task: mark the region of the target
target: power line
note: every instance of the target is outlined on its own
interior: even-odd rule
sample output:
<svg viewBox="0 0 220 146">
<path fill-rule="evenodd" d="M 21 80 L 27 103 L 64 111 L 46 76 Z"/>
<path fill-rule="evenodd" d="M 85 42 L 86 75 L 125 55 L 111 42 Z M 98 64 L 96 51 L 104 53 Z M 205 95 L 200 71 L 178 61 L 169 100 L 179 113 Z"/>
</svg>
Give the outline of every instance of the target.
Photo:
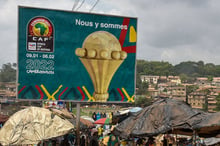
<svg viewBox="0 0 220 146">
<path fill-rule="evenodd" d="M 77 6 L 79 2 L 79 0 L 75 0 L 74 3 L 72 10 L 73 12 Z"/>
<path fill-rule="evenodd" d="M 75 0 L 72 8 L 72 11 L 76 11 L 82 7 L 85 2 L 85 0 L 82 0 L 80 3 L 80 0 Z M 90 12 L 94 9 L 97 4 L 98 4 L 99 0 L 96 0 L 96 1 L 89 11 Z M 77 6 L 78 6 L 78 7 L 77 8 Z"/>
<path fill-rule="evenodd" d="M 96 0 L 96 2 L 95 3 L 89 11 L 90 13 L 92 11 L 99 1 L 100 0 Z"/>
<path fill-rule="evenodd" d="M 82 1 L 79 6 L 76 10 L 76 11 L 80 8 L 82 8 L 80 7 L 84 4 L 85 0 L 82 0 Z"/>
</svg>

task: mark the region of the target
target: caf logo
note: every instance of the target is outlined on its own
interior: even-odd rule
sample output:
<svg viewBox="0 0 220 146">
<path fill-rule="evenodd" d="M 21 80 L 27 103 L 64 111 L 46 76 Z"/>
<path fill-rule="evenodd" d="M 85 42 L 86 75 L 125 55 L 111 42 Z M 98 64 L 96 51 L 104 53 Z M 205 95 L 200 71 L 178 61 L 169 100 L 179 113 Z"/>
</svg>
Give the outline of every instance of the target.
<svg viewBox="0 0 220 146">
<path fill-rule="evenodd" d="M 29 24 L 29 34 L 33 36 L 37 36 L 39 37 L 44 36 L 48 37 L 52 35 L 53 29 L 52 25 L 49 20 L 43 17 L 37 17 L 33 19 L 32 19 L 30 23 Z"/>
<path fill-rule="evenodd" d="M 48 18 L 44 17 L 38 17 L 40 16 L 36 17 L 35 17 L 30 20 L 27 26 L 27 51 L 29 51 L 34 52 L 32 51 L 39 52 L 46 52 L 50 53 L 54 52 L 54 28 L 52 23 Z"/>
</svg>

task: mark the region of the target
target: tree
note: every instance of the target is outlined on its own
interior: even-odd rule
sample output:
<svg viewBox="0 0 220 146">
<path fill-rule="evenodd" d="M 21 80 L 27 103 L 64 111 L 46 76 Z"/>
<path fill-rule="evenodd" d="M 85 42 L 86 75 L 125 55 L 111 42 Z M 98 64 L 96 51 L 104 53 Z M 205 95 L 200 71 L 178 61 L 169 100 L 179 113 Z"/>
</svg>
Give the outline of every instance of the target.
<svg viewBox="0 0 220 146">
<path fill-rule="evenodd" d="M 152 104 L 153 99 L 149 98 L 144 97 L 146 96 L 137 96 L 135 100 L 135 104 L 134 102 L 135 105 L 140 107 L 144 107 L 148 106 Z"/>
<path fill-rule="evenodd" d="M 214 110 L 216 111 L 220 111 L 220 95 L 219 93 L 216 97 L 216 102 L 217 100 L 216 107 Z"/>
<path fill-rule="evenodd" d="M 205 72 L 204 72 L 203 76 L 208 76 L 206 75 L 212 76 L 216 75 L 216 66 L 215 65 L 211 63 L 206 63 L 208 64 L 205 64 L 204 68 L 203 68 Z"/>
<path fill-rule="evenodd" d="M 194 73 L 196 73 L 196 70 L 198 66 L 196 62 L 189 61 L 187 62 L 182 62 L 179 64 L 174 66 L 174 69 L 177 74 L 179 74 L 183 73 L 189 76 Z"/>
<path fill-rule="evenodd" d="M 142 81 L 138 88 L 136 94 L 139 95 L 146 95 L 148 91 L 147 90 L 149 86 L 148 82 L 144 81 L 143 83 Z"/>
<path fill-rule="evenodd" d="M 205 73 L 204 62 L 202 61 L 198 61 L 197 64 L 196 72 L 200 74 L 202 76 L 204 76 L 206 72 Z"/>
<path fill-rule="evenodd" d="M 209 81 L 213 81 L 213 76 L 209 75 L 210 76 L 207 76 Z"/>
<path fill-rule="evenodd" d="M 16 80 L 16 63 L 6 63 L 8 64 L 4 64 L 2 65 L 2 69 L 0 69 L 0 81 L 3 82 L 15 82 Z"/>
<path fill-rule="evenodd" d="M 203 90 L 205 97 L 205 103 L 203 105 L 203 110 L 207 112 L 208 110 L 208 99 L 207 95 L 209 95 L 211 91 L 208 89 L 204 89 L 206 90 Z"/>
<path fill-rule="evenodd" d="M 197 90 L 199 88 L 198 85 L 188 85 L 190 86 L 186 86 L 186 103 L 188 103 L 188 95 L 193 92 Z"/>
<path fill-rule="evenodd" d="M 175 75 L 173 71 L 173 67 L 172 64 L 171 64 L 167 62 L 153 61 L 137 60 L 137 67 L 136 65 L 137 73 L 138 73 L 146 75 L 155 75 L 162 76 Z"/>
<path fill-rule="evenodd" d="M 179 75 L 179 76 L 181 80 L 182 83 L 187 83 L 189 79 L 189 78 L 186 74 L 182 73 Z"/>
<path fill-rule="evenodd" d="M 141 78 L 139 73 L 137 73 L 136 76 L 136 88 L 140 88 L 142 83 Z"/>
<path fill-rule="evenodd" d="M 136 69 L 138 74 L 144 74 L 144 69 L 147 63 L 145 60 L 137 60 Z"/>
<path fill-rule="evenodd" d="M 188 76 L 188 83 L 190 83 L 197 77 L 215 77 L 220 76 L 220 65 L 215 65 L 212 63 L 208 63 L 206 64 L 205 65 L 203 61 L 194 62 L 194 61 L 181 62 L 181 63 L 174 66 L 171 64 L 167 62 L 159 61 L 153 61 L 137 60 L 137 67 L 136 65 L 137 73 L 138 73 L 142 75 L 156 75 L 160 76 L 177 75 L 184 74 Z"/>
</svg>

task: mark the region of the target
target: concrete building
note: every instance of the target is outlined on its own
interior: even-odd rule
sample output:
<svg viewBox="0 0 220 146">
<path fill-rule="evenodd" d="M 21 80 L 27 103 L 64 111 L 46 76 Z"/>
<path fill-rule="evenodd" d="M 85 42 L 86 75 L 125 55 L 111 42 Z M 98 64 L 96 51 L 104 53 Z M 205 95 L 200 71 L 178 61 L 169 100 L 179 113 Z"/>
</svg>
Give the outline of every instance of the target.
<svg viewBox="0 0 220 146">
<path fill-rule="evenodd" d="M 188 102 L 191 106 L 193 108 L 199 109 L 203 109 L 204 106 L 206 101 L 206 95 L 208 95 L 204 92 L 198 91 L 191 93 L 188 95 Z"/>
<path fill-rule="evenodd" d="M 208 79 L 207 77 L 197 77 L 195 83 L 197 85 L 202 86 L 205 85 L 203 86 L 210 85 L 211 85 L 211 83 Z"/>
<path fill-rule="evenodd" d="M 204 109 L 206 105 L 207 106 L 207 110 L 210 112 L 216 112 L 215 110 L 217 101 L 216 98 L 219 94 L 220 93 L 219 88 L 218 88 L 214 86 L 209 86 L 203 87 L 202 85 L 202 88 L 201 88 L 196 91 L 192 93 L 188 96 L 188 103 L 190 104 L 192 108 L 203 109 Z"/>
<path fill-rule="evenodd" d="M 148 90 L 149 93 L 151 97 L 155 97 L 158 96 L 159 93 L 158 90 L 153 87 L 149 87 Z"/>
<path fill-rule="evenodd" d="M 144 75 L 139 76 L 141 77 L 141 81 L 144 82 L 148 82 L 150 84 L 157 84 L 158 82 L 159 76 L 154 76 Z"/>
<path fill-rule="evenodd" d="M 220 87 L 220 77 L 213 77 L 212 84 L 213 85 Z"/>
<path fill-rule="evenodd" d="M 173 98 L 173 99 L 182 101 L 186 102 L 186 87 L 182 86 L 178 86 L 174 87 L 170 87 L 170 89 L 167 89 L 171 91 L 171 98 Z"/>
<path fill-rule="evenodd" d="M 174 84 L 179 85 L 181 84 L 181 80 L 179 76 L 168 76 L 168 80 L 167 78 L 168 82 L 176 83 Z"/>
<path fill-rule="evenodd" d="M 0 82 L 0 102 L 7 102 L 8 100 L 15 99 L 16 97 L 16 83 L 10 83 Z"/>
</svg>

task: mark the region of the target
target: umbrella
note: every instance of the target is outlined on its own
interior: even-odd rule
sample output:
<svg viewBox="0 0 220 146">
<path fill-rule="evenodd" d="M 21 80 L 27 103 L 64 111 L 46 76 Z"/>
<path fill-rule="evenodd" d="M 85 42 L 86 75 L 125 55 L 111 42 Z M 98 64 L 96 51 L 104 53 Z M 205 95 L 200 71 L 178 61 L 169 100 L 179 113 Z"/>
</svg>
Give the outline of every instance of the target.
<svg viewBox="0 0 220 146">
<path fill-rule="evenodd" d="M 86 119 L 82 118 L 80 118 L 80 122 L 81 122 L 87 126 L 88 128 L 92 128 L 96 126 L 90 121 Z"/>
<path fill-rule="evenodd" d="M 95 127 L 95 126 L 91 121 L 81 118 L 80 119 L 79 127 L 81 131 L 89 129 Z M 76 118 L 74 117 L 75 118 L 67 119 L 72 123 L 74 124 L 72 125 L 76 125 Z"/>
<path fill-rule="evenodd" d="M 128 110 L 131 112 L 134 113 L 141 111 L 143 109 L 140 107 L 134 107 Z"/>
<path fill-rule="evenodd" d="M 132 107 L 134 108 L 130 108 L 125 110 L 117 111 L 117 112 L 113 114 L 112 121 L 113 124 L 116 124 L 121 122 L 130 116 L 137 113 L 138 112 L 139 112 L 143 109 L 140 107 Z"/>
<path fill-rule="evenodd" d="M 74 115 L 66 109 L 60 109 L 62 110 L 54 109 L 50 109 L 50 110 L 61 117 L 62 117 L 69 120 L 72 124 L 76 125 L 76 116 Z M 86 116 L 81 116 L 80 119 L 80 129 L 82 130 L 94 127 L 96 126 L 92 123 L 94 122 L 95 121 L 91 118 L 93 121 L 93 122 L 92 122 L 87 118 L 82 118 L 84 117 L 88 117 Z"/>
<path fill-rule="evenodd" d="M 93 123 L 96 124 L 107 125 L 111 124 L 111 121 L 113 121 L 109 118 L 102 118 L 97 120 Z"/>
<path fill-rule="evenodd" d="M 95 127 L 95 125 L 89 121 L 84 119 L 80 118 L 80 122 L 79 125 L 80 131 L 85 131 L 91 128 Z M 73 119 L 67 119 L 74 125 L 76 125 L 76 118 L 71 118 Z"/>
<path fill-rule="evenodd" d="M 200 116 L 204 114 L 201 111 L 193 110 L 190 106 L 183 102 L 170 99 L 160 99 L 151 105 L 147 107 L 146 107 L 139 112 L 130 116 L 120 123 L 114 129 L 114 134 L 119 135 L 122 137 L 126 138 L 130 136 L 154 136 L 171 131 L 171 132 L 177 130 L 181 135 L 181 132 L 185 133 L 192 134 L 193 128 L 192 130 L 192 126 L 201 121 L 201 117 Z"/>
<path fill-rule="evenodd" d="M 94 121 L 91 117 L 87 116 L 81 116 L 82 119 L 85 119 L 91 121 L 93 124 L 94 122 Z"/>
<path fill-rule="evenodd" d="M 74 127 L 69 121 L 54 114 L 49 110 L 44 108 L 36 107 L 29 107 L 27 108 L 19 111 L 14 114 L 9 118 L 0 131 L 0 143 L 3 145 L 18 145 L 33 144 L 37 144 L 41 141 L 47 139 L 64 135 L 71 132 L 74 128 Z"/>
</svg>

